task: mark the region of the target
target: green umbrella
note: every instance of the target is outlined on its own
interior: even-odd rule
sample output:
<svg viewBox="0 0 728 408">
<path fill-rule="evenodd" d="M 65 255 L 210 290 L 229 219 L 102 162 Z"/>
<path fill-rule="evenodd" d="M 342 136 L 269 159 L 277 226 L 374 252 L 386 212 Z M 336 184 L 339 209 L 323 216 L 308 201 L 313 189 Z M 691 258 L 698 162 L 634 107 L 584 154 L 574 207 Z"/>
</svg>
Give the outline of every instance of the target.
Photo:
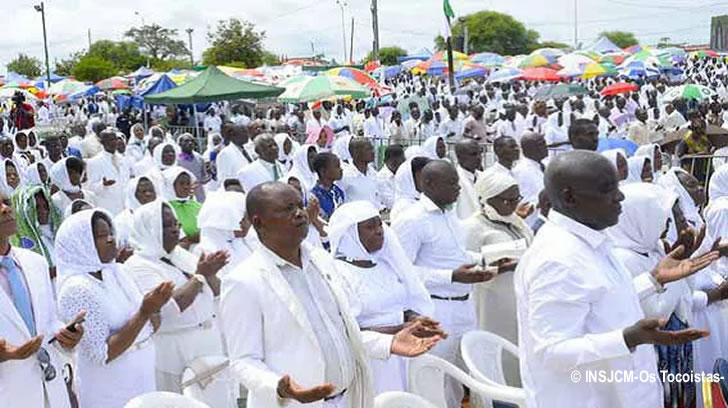
<svg viewBox="0 0 728 408">
<path fill-rule="evenodd" d="M 587 93 L 587 91 L 582 85 L 575 84 L 559 83 L 561 84 L 552 85 L 541 89 L 535 94 L 534 98 L 538 100 L 543 100 L 565 98 L 578 95 L 583 95 Z"/>
<path fill-rule="evenodd" d="M 687 84 L 668 90 L 664 95 L 664 101 L 669 102 L 679 99 L 685 99 L 700 100 L 711 97 L 716 93 L 709 88 L 701 85 Z"/>
<path fill-rule="evenodd" d="M 339 76 L 324 75 L 320 75 L 315 77 L 305 76 L 299 76 L 283 82 L 280 86 L 286 88 L 285 92 L 278 97 L 279 101 L 284 102 L 310 102 L 338 96 L 350 96 L 355 99 L 369 98 L 372 94 L 367 88 L 348 78 Z"/>
</svg>

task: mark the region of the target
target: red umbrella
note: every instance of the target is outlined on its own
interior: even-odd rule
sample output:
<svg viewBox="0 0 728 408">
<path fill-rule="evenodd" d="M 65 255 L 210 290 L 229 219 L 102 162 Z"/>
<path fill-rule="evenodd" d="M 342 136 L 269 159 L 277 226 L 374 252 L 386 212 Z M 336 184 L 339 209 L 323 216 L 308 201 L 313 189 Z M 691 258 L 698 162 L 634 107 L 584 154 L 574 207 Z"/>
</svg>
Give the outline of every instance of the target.
<svg viewBox="0 0 728 408">
<path fill-rule="evenodd" d="M 520 78 L 525 80 L 538 81 L 559 81 L 563 78 L 558 75 L 556 71 L 552 69 L 541 67 L 536 68 L 528 68 L 524 69 L 522 74 Z"/>
<path fill-rule="evenodd" d="M 601 95 L 615 95 L 632 91 L 636 91 L 640 88 L 636 84 L 623 82 L 619 82 L 608 86 L 601 91 Z"/>
</svg>

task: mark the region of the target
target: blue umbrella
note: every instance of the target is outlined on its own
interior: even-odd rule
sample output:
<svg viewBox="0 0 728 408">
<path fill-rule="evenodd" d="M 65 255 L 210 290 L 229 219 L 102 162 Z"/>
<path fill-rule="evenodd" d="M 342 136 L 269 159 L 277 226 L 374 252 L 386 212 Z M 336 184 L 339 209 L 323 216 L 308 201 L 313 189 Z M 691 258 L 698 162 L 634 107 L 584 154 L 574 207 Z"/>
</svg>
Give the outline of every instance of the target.
<svg viewBox="0 0 728 408">
<path fill-rule="evenodd" d="M 476 77 L 487 75 L 488 71 L 486 69 L 480 68 L 470 68 L 472 69 L 467 69 L 460 72 L 455 75 L 455 79 L 459 81 L 460 80 L 467 78 L 471 78 Z"/>
<path fill-rule="evenodd" d="M 598 152 L 602 152 L 608 150 L 622 148 L 620 149 L 624 149 L 628 157 L 631 157 L 637 149 L 638 147 L 636 144 L 628 140 L 621 139 L 605 138 L 599 138 Z"/>
<path fill-rule="evenodd" d="M 515 68 L 502 68 L 490 74 L 488 81 L 491 82 L 506 82 L 517 78 L 521 76 L 523 72 L 519 69 Z"/>
</svg>

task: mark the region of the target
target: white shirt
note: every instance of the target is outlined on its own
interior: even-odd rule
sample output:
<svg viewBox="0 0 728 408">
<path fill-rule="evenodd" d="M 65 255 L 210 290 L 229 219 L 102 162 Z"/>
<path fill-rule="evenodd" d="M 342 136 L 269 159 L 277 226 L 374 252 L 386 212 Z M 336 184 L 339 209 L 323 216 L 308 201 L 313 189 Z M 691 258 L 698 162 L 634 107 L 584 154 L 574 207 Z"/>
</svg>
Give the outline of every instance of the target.
<svg viewBox="0 0 728 408">
<path fill-rule="evenodd" d="M 382 119 L 372 116 L 370 116 L 364 123 L 364 133 L 365 137 L 381 139 L 384 138 L 384 124 Z"/>
<path fill-rule="evenodd" d="M 371 202 L 375 207 L 380 208 L 381 206 L 378 196 L 377 174 L 372 165 L 368 166 L 366 174 L 363 173 L 352 164 L 347 165 L 343 164 L 343 175 L 341 180 L 337 184 L 344 190 L 346 202 L 357 201 L 363 200 Z"/>
<path fill-rule="evenodd" d="M 623 330 L 644 317 L 639 300 L 656 292 L 646 272 L 633 278 L 612 253 L 611 242 L 604 232 L 594 230 L 552 210 L 548 221 L 539 231 L 531 247 L 521 259 L 514 276 L 518 312 L 520 368 L 529 408 L 572 407 L 662 407 L 662 386 L 658 383 L 657 360 L 653 345 L 641 345 L 630 351 L 624 341 Z M 586 374 L 595 370 L 606 370 L 608 376 L 614 370 L 632 370 L 637 379 L 642 371 L 655 376 L 655 382 L 641 382 L 637 380 L 631 383 L 585 382 Z M 583 381 L 572 381 L 570 375 L 577 369 Z"/>
<path fill-rule="evenodd" d="M 381 205 L 380 207 L 383 208 L 391 209 L 394 204 L 394 174 L 385 163 L 376 174 L 377 195 L 378 195 Z"/>
<path fill-rule="evenodd" d="M 231 142 L 229 145 L 222 149 L 216 158 L 217 174 L 218 180 L 222 186 L 225 179 L 232 178 L 237 178 L 239 172 L 244 166 L 253 162 L 252 155 L 248 153 L 247 157 L 243 154 L 243 150 Z"/>
<path fill-rule="evenodd" d="M 461 188 L 456 205 L 456 212 L 459 219 L 464 220 L 470 217 L 476 212 L 481 209 L 477 193 L 475 191 L 474 186 L 480 173 L 477 169 L 474 174 L 459 165 L 457 167 L 457 171 L 459 178 L 459 183 Z"/>
<path fill-rule="evenodd" d="M 537 162 L 523 156 L 514 167 L 512 172 L 519 184 L 520 193 L 523 198 L 522 202 L 526 202 L 535 206 L 538 205 L 538 197 L 540 193 L 544 188 L 544 175 L 543 171 Z M 538 218 L 538 211 L 534 211 L 530 216 L 526 218 L 526 221 L 531 227 Z"/>
<path fill-rule="evenodd" d="M 278 164 L 276 159 L 275 163 L 270 163 L 258 158 L 252 163 L 244 166 L 238 173 L 238 177 L 244 190 L 248 192 L 252 190 L 256 186 L 263 183 L 276 180 L 283 176 L 284 172 Z"/>
<path fill-rule="evenodd" d="M 497 126 L 497 133 L 498 137 L 504 136 L 508 136 L 520 141 L 520 134 L 518 131 L 518 126 L 515 121 L 501 120 Z"/>
<path fill-rule="evenodd" d="M 439 135 L 449 140 L 456 140 L 462 137 L 463 131 L 463 122 L 459 119 L 452 120 L 449 116 L 442 121 L 439 127 Z M 452 133 L 453 134 L 452 138 L 447 136 Z"/>
<path fill-rule="evenodd" d="M 415 119 L 411 117 L 404 122 L 404 137 L 408 139 L 417 139 L 418 132 L 419 128 L 419 120 L 415 120 Z"/>
<path fill-rule="evenodd" d="M 88 161 L 88 180 L 86 185 L 90 191 L 94 193 L 97 206 L 107 210 L 114 216 L 122 212 L 124 208 L 124 201 L 126 185 L 129 179 L 130 170 L 120 155 L 115 153 L 113 155 L 105 151 L 103 151 Z M 104 178 L 108 181 L 114 180 L 115 183 L 107 186 L 103 185 Z"/>
<path fill-rule="evenodd" d="M 462 225 L 453 210 L 443 211 L 423 194 L 418 202 L 413 204 L 397 217 L 392 226 L 407 256 L 417 269 L 428 291 L 432 294 L 444 297 L 457 297 L 470 293 L 472 285 L 452 282 L 452 271 L 465 264 L 478 262 L 480 255 L 466 250 Z"/>
<path fill-rule="evenodd" d="M 221 119 L 215 115 L 212 116 L 208 115 L 204 118 L 203 126 L 206 132 L 210 133 L 215 132 L 220 132 L 221 127 L 222 123 Z"/>
</svg>

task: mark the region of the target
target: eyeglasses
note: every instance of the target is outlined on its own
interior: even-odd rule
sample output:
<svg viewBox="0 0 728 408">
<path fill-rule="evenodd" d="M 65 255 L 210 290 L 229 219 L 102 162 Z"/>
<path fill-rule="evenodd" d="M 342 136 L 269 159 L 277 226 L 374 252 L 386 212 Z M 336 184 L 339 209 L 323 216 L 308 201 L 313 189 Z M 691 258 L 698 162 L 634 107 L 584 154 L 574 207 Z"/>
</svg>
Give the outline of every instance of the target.
<svg viewBox="0 0 728 408">
<path fill-rule="evenodd" d="M 522 195 L 518 194 L 520 195 L 516 198 L 514 199 L 509 199 L 501 198 L 502 202 L 506 205 L 516 205 L 523 199 Z"/>
<path fill-rule="evenodd" d="M 44 380 L 47 382 L 51 381 L 56 378 L 57 373 L 55 367 L 51 364 L 49 352 L 46 349 L 41 347 L 37 354 L 37 358 L 42 370 L 44 374 Z"/>
</svg>

